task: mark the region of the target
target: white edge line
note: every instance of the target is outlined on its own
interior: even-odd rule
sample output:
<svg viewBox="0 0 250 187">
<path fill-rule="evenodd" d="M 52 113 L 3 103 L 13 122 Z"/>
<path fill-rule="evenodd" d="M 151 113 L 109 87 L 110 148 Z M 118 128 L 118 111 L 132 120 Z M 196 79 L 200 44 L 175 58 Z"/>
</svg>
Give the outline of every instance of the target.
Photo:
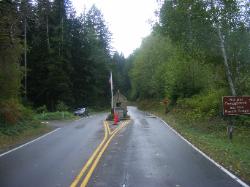
<svg viewBox="0 0 250 187">
<path fill-rule="evenodd" d="M 249 185 L 244 182 L 240 179 L 225 168 L 219 164 L 203 152 L 191 143 L 180 134 L 174 129 L 170 126 L 161 118 L 157 116 L 153 115 L 154 116 L 164 123 L 167 127 L 168 127 L 177 135 L 187 143 L 194 149 L 202 155 L 207 159 L 217 166 L 219 168 L 225 173 L 230 176 L 233 180 L 237 181 L 238 183 L 244 187 L 250 187 Z"/>
<path fill-rule="evenodd" d="M 61 129 L 62 128 L 58 128 L 52 131 L 37 138 L 24 144 L 10 150 L 1 154 L 0 153 L 0 157 L 1 157 L 8 154 L 21 148 L 30 144 L 43 138 Z"/>
</svg>

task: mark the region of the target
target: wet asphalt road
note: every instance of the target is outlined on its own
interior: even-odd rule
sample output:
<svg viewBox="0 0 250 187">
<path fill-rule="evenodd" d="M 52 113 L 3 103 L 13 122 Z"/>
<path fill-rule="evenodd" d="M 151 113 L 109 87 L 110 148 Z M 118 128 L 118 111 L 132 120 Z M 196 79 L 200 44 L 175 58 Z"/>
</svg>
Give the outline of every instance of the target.
<svg viewBox="0 0 250 187">
<path fill-rule="evenodd" d="M 117 136 L 112 142 L 104 154 L 101 161 L 95 171 L 88 185 L 90 187 L 238 187 L 242 186 L 235 181 L 196 151 L 172 131 L 158 119 L 146 117 L 145 113 L 138 110 L 134 107 L 129 107 L 129 113 L 134 121 L 124 129 Z"/>
<path fill-rule="evenodd" d="M 95 170 L 88 184 L 89 187 L 239 187 L 240 185 L 201 155 L 173 132 L 157 118 L 149 118 L 142 112 L 133 107 L 128 107 L 132 119 L 131 123 L 117 134 L 105 152 Z M 69 186 L 93 152 L 100 143 L 104 135 L 104 131 L 102 123 L 106 116 L 105 114 L 100 114 L 89 118 L 62 125 L 61 129 L 29 145 L 1 157 L 0 158 L 0 187 L 50 187 Z"/>
<path fill-rule="evenodd" d="M 103 121 L 107 115 L 101 114 L 69 123 L 57 124 L 61 129 L 41 139 L 22 148 L 1 157 L 0 158 L 0 187 L 61 187 L 61 186 L 65 187 L 69 186 L 84 164 L 101 141 L 104 135 L 103 128 Z"/>
</svg>

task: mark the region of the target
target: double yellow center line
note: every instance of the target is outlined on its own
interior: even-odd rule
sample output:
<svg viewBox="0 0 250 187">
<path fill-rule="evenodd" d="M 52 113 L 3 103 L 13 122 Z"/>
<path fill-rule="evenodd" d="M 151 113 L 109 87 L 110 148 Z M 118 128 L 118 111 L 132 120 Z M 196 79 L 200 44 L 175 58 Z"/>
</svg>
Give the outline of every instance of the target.
<svg viewBox="0 0 250 187">
<path fill-rule="evenodd" d="M 101 157 L 111 141 L 116 134 L 129 123 L 129 120 L 125 120 L 127 121 L 124 121 L 114 130 L 112 132 L 107 121 L 104 121 L 104 127 L 105 133 L 104 137 L 102 141 L 95 150 L 91 156 L 85 164 L 80 172 L 77 176 L 72 183 L 70 187 L 74 187 L 78 186 L 83 187 L 87 186 L 88 183 Z M 88 172 L 85 171 L 89 170 L 88 171 Z M 85 176 L 84 179 L 83 177 L 84 176 Z M 83 180 L 81 180 L 82 178 L 83 178 Z"/>
</svg>

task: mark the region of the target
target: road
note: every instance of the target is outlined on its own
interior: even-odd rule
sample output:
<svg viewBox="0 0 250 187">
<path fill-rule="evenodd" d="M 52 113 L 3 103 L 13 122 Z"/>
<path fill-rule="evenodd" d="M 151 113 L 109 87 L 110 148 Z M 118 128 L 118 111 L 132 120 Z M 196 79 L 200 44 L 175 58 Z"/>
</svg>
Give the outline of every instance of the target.
<svg viewBox="0 0 250 187">
<path fill-rule="evenodd" d="M 91 155 L 93 151 L 100 143 L 104 134 L 103 129 L 103 121 L 107 115 L 101 114 L 66 124 L 60 125 L 61 129 L 41 139 L 22 148 L 1 157 L 0 158 L 0 187 L 52 187 L 69 186 L 84 164 Z"/>
<path fill-rule="evenodd" d="M 123 130 L 111 144 L 95 171 L 89 183 L 89 186 L 102 187 L 106 186 L 113 187 L 121 186 L 124 187 L 204 187 L 239 187 L 240 185 L 190 146 L 165 125 L 157 118 L 147 117 L 144 112 L 142 112 L 133 107 L 129 107 L 129 113 L 133 119 L 133 123 Z"/>
<path fill-rule="evenodd" d="M 134 107 L 129 107 L 129 113 L 132 120 L 115 130 L 112 125 L 104 131 L 103 122 L 105 118 L 105 114 L 96 115 L 89 118 L 73 122 L 64 126 L 59 130 L 35 142 L 1 157 L 0 158 L 0 187 L 30 187 L 34 186 L 39 187 L 70 186 L 75 186 L 104 187 L 212 187 L 240 187 L 241 185 L 230 177 L 189 145 L 160 120 L 156 118 L 149 117 Z M 76 185 L 72 185 L 72 183 L 87 164 L 89 162 L 91 163 L 86 172 L 78 180 Z M 96 154 L 92 154 L 101 143 L 102 146 Z"/>
</svg>

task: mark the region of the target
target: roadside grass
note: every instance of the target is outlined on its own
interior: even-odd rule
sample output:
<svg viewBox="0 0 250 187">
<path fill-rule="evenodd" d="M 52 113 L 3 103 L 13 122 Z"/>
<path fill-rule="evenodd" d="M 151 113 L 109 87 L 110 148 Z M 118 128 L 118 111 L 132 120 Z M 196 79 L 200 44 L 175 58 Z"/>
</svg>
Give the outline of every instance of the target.
<svg viewBox="0 0 250 187">
<path fill-rule="evenodd" d="M 32 115 L 31 119 L 22 121 L 17 123 L 17 124 L 12 125 L 8 125 L 0 124 L 0 152 L 1 152 L 10 148 L 13 146 L 20 144 L 46 133 L 52 130 L 52 127 L 50 127 L 46 124 L 42 123 L 44 120 L 71 120 L 80 118 L 78 116 L 74 116 L 74 114 L 69 112 L 61 112 L 57 111 L 59 112 L 45 112 L 37 114 L 32 114 Z"/>
<path fill-rule="evenodd" d="M 29 120 L 25 120 L 14 125 L 8 125 L 0 124 L 0 152 L 1 152 L 10 148 L 18 144 L 21 144 L 29 140 L 39 136 L 48 132 L 52 130 L 52 127 L 50 127 L 46 124 L 41 122 L 44 122 L 42 121 L 59 120 L 73 120 L 78 119 L 81 117 L 73 115 L 73 112 L 63 111 L 58 111 L 54 112 L 49 112 L 35 113 L 37 114 L 32 113 L 30 114 L 31 116 Z M 106 107 L 93 107 L 89 109 L 90 114 L 93 114 L 101 112 L 107 112 L 110 110 Z"/>
<path fill-rule="evenodd" d="M 205 119 L 198 121 L 193 121 L 186 118 L 185 111 L 177 110 L 173 109 L 172 111 L 167 114 L 164 113 L 164 106 L 162 103 L 154 101 L 143 101 L 137 103 L 139 108 L 143 110 L 148 111 L 160 117 L 165 120 L 165 121 L 193 144 L 223 166 L 236 175 L 248 183 L 250 183 L 250 126 L 244 126 L 236 125 L 234 129 L 234 134 L 232 142 L 229 140 L 226 131 L 227 127 L 226 123 L 223 119 L 219 118 L 209 119 Z"/>
<path fill-rule="evenodd" d="M 73 116 L 75 115 L 71 112 L 67 112 L 67 111 L 62 112 L 56 111 L 58 112 L 45 112 L 38 114 L 37 114 L 33 117 L 38 120 L 67 120 L 80 118 L 77 116 Z"/>
<path fill-rule="evenodd" d="M 36 120 L 32 120 L 34 121 L 27 121 L 19 123 L 15 125 L 7 126 L 1 125 L 0 128 L 0 150 L 1 152 L 10 148 L 15 145 L 24 143 L 25 142 L 33 138 L 41 135 L 50 131 L 52 129 Z"/>
<path fill-rule="evenodd" d="M 95 106 L 93 107 L 89 107 L 88 110 L 90 114 L 96 114 L 102 112 L 110 112 L 110 107 L 106 106 L 100 107 L 102 106 Z"/>
</svg>

